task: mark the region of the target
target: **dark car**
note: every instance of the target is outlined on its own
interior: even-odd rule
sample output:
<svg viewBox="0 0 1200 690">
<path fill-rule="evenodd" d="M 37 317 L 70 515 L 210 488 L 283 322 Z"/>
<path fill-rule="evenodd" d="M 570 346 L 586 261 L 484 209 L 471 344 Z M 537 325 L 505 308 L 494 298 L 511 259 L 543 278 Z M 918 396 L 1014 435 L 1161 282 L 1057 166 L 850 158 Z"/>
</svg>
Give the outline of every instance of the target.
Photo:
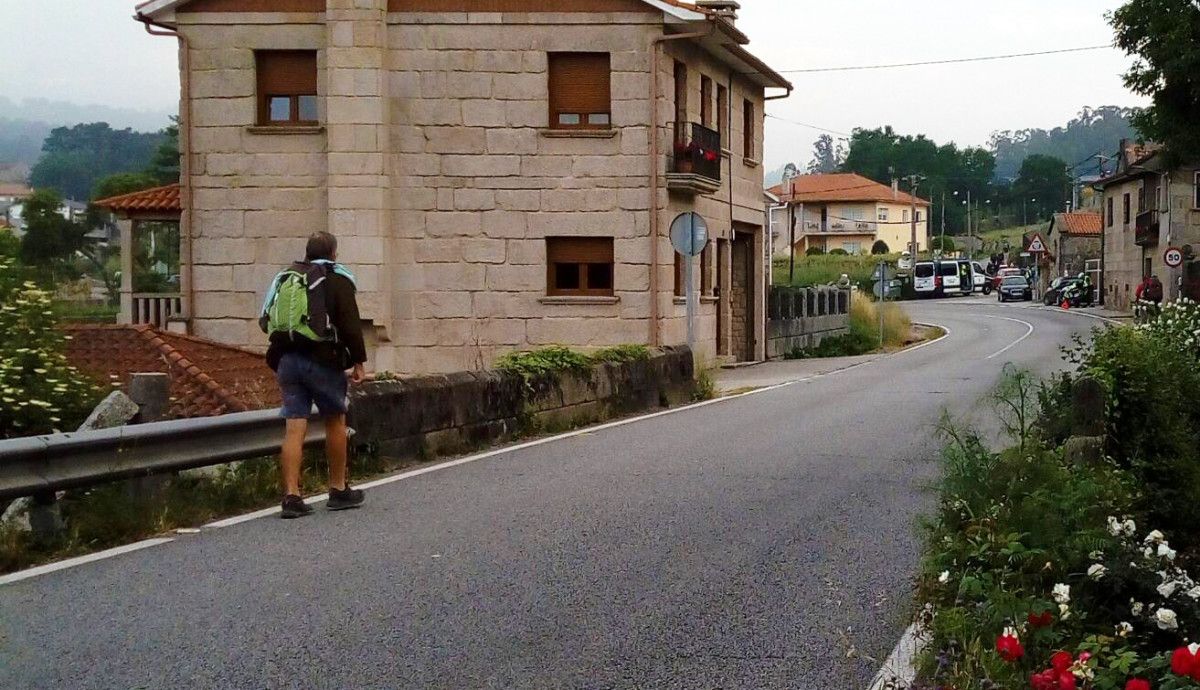
<svg viewBox="0 0 1200 690">
<path fill-rule="evenodd" d="M 998 302 L 1005 302 L 1011 300 L 1021 301 L 1032 300 L 1032 289 L 1030 284 L 1024 276 L 1006 276 L 1001 282 L 998 292 Z"/>
<path fill-rule="evenodd" d="M 1062 295 L 1067 291 L 1069 287 L 1081 281 L 1076 277 L 1061 277 L 1053 280 L 1048 287 L 1043 297 L 1043 303 L 1047 305 L 1058 305 L 1062 300 Z"/>
</svg>

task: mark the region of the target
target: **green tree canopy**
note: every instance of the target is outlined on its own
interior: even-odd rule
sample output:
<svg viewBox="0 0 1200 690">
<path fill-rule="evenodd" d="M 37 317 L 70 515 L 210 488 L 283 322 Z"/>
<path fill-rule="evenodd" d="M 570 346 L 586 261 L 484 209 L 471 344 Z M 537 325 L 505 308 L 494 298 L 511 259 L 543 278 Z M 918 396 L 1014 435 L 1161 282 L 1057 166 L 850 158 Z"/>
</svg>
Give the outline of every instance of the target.
<svg viewBox="0 0 1200 690">
<path fill-rule="evenodd" d="M 25 234 L 21 241 L 19 258 L 24 265 L 45 270 L 45 276 L 52 284 L 58 280 L 76 278 L 78 274 L 73 265 L 73 260 L 83 245 L 86 231 L 84 224 L 70 221 L 61 214 L 62 198 L 55 190 L 41 189 L 34 192 L 23 204 L 23 215 L 25 223 Z"/>
<path fill-rule="evenodd" d="M 1137 59 L 1125 77 L 1125 85 L 1134 92 L 1151 98 L 1153 104 L 1134 115 L 1134 124 L 1144 137 L 1165 144 L 1174 162 L 1200 160 L 1200 61 L 1200 7 L 1195 0 L 1130 0 L 1108 16 L 1116 32 L 1116 44 Z"/>
<path fill-rule="evenodd" d="M 1057 211 L 1065 208 L 1070 195 L 1071 180 L 1066 163 L 1060 159 L 1042 155 L 1028 156 L 1022 165 L 1016 181 L 1013 186 L 1013 191 L 1020 203 L 1027 204 L 1030 211 L 1030 218 L 1037 218 L 1049 211 Z"/>
<path fill-rule="evenodd" d="M 139 133 L 130 129 L 114 130 L 105 122 L 54 128 L 43 144 L 41 157 L 30 173 L 30 184 L 36 188 L 49 188 L 68 198 L 83 200 L 89 198 L 98 180 L 113 173 L 142 171 L 150 167 L 159 146 L 167 137 L 161 133 Z"/>
</svg>

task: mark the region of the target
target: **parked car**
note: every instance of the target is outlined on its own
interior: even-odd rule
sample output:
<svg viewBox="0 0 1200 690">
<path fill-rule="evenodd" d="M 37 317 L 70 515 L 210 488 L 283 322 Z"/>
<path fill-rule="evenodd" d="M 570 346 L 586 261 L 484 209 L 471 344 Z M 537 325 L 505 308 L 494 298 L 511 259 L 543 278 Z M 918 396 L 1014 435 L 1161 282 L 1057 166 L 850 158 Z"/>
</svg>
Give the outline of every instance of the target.
<svg viewBox="0 0 1200 690">
<path fill-rule="evenodd" d="M 994 290 L 998 290 L 1004 278 L 1012 276 L 1025 276 L 1024 270 L 1018 267 L 1009 266 L 999 267 L 996 273 L 992 277 L 992 285 Z"/>
<path fill-rule="evenodd" d="M 914 286 L 914 291 L 917 297 L 927 297 L 932 296 L 937 292 L 940 287 L 940 279 L 936 274 L 936 267 L 933 261 L 923 261 L 915 264 L 913 268 Z"/>
<path fill-rule="evenodd" d="M 972 261 L 971 265 L 974 273 L 974 291 L 987 295 L 992 291 L 992 283 L 991 278 L 986 272 L 983 266 L 977 261 Z"/>
<path fill-rule="evenodd" d="M 1032 300 L 1032 288 L 1028 280 L 1022 275 L 1010 275 L 1003 278 L 998 291 L 998 302 L 1006 302 L 1010 300 L 1023 301 Z"/>
<path fill-rule="evenodd" d="M 1068 286 L 1079 280 L 1074 277 L 1060 277 L 1054 279 L 1050 284 L 1044 294 L 1042 300 L 1044 305 L 1057 305 L 1061 303 L 1063 294 Z"/>
<path fill-rule="evenodd" d="M 906 271 L 913 268 L 913 258 L 910 252 L 907 251 L 903 252 L 898 260 L 897 268 L 902 271 Z"/>
</svg>

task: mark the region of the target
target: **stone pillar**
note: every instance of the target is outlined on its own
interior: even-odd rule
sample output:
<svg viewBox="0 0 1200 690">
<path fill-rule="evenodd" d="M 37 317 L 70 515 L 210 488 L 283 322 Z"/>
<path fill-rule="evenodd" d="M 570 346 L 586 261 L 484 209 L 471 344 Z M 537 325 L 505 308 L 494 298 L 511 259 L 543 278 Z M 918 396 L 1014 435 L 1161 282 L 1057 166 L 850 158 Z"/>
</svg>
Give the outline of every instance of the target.
<svg viewBox="0 0 1200 690">
<path fill-rule="evenodd" d="M 339 237 L 339 259 L 355 270 L 359 278 L 359 301 L 363 320 L 373 322 L 375 341 L 388 340 L 393 320 L 393 296 L 385 277 L 392 272 L 394 245 L 391 226 L 390 135 L 387 34 L 387 0 L 327 0 L 326 25 L 327 39 L 324 63 L 328 170 L 328 230 Z"/>
<path fill-rule="evenodd" d="M 117 221 L 120 237 L 120 262 L 121 272 L 120 297 L 120 308 L 118 316 L 118 324 L 133 324 L 133 297 L 134 249 L 134 220 L 123 218 Z"/>
</svg>

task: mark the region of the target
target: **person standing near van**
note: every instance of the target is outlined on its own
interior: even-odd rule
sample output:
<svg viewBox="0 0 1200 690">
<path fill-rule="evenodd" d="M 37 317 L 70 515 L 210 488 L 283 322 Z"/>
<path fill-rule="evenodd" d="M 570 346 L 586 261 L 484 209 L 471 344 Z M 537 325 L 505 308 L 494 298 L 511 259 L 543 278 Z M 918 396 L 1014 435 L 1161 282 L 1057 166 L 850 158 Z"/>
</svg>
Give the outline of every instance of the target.
<svg viewBox="0 0 1200 690">
<path fill-rule="evenodd" d="M 328 510 L 341 510 L 359 507 L 364 501 L 364 492 L 348 485 L 348 438 L 346 420 L 348 409 L 348 380 L 358 383 L 365 379 L 366 354 L 352 273 L 336 261 L 337 239 L 328 232 L 317 232 L 308 239 L 305 258 L 278 274 L 272 283 L 260 315 L 260 325 L 270 340 L 266 363 L 275 371 L 283 399 L 282 414 L 287 423 L 281 451 L 282 518 L 300 518 L 314 511 L 300 496 L 300 472 L 308 419 L 314 403 L 325 424 L 329 482 Z"/>
</svg>

